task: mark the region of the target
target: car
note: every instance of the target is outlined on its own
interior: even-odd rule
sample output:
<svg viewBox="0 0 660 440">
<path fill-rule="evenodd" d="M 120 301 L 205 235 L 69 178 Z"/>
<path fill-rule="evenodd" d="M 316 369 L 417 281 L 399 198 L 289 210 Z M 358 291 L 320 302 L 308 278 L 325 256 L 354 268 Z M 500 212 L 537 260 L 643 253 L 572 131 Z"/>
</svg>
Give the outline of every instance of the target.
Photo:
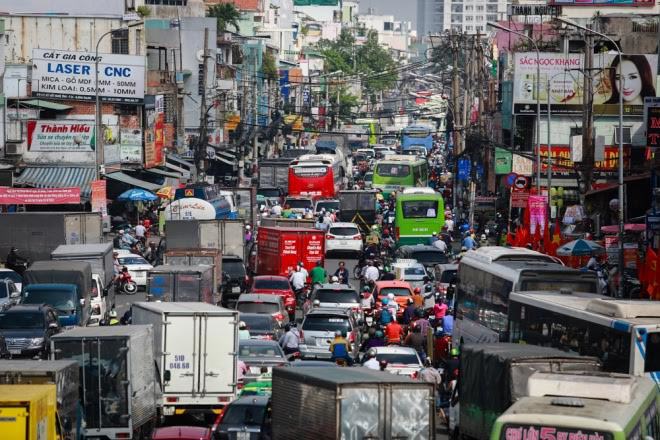
<svg viewBox="0 0 660 440">
<path fill-rule="evenodd" d="M 240 397 L 229 404 L 218 418 L 214 432 L 215 439 L 220 440 L 234 440 L 238 439 L 253 440 L 264 440 L 271 439 L 272 414 L 269 396 L 245 396 Z"/>
<path fill-rule="evenodd" d="M 375 281 L 375 292 L 376 298 L 379 303 L 391 293 L 393 294 L 395 300 L 399 306 L 398 316 L 402 315 L 408 304 L 408 299 L 412 299 L 413 290 L 408 282 L 399 280 L 394 280 L 390 281 Z"/>
<path fill-rule="evenodd" d="M 221 288 L 222 292 L 222 297 L 221 301 L 223 306 L 227 307 L 230 301 L 235 301 L 242 293 L 246 292 L 249 285 L 249 279 L 243 259 L 234 255 L 223 255 L 222 260 L 222 284 Z"/>
<path fill-rule="evenodd" d="M 22 285 L 23 281 L 22 276 L 13 270 L 6 268 L 0 268 L 0 279 L 7 279 L 11 280 L 19 291 L 23 290 L 22 289 Z"/>
<path fill-rule="evenodd" d="M 457 277 L 458 264 L 441 264 L 435 266 L 435 277 L 439 292 L 445 295 L 450 284 L 456 285 Z"/>
<path fill-rule="evenodd" d="M 428 274 L 424 265 L 412 259 L 397 259 L 392 265 L 394 273 L 397 279 L 407 281 L 411 286 L 413 288 L 417 287 L 422 288 L 424 284 L 424 277 L 434 278 Z"/>
<path fill-rule="evenodd" d="M 267 314 L 273 316 L 279 323 L 284 324 L 289 323 L 289 315 L 285 307 L 283 298 L 279 295 L 265 294 L 256 294 L 246 293 L 240 295 L 236 303 L 236 310 L 242 313 L 250 313 Z"/>
<path fill-rule="evenodd" d="M 286 311 L 289 315 L 290 321 L 295 318 L 296 298 L 288 279 L 284 276 L 264 275 L 254 276 L 252 282 L 252 286 L 250 289 L 250 293 L 266 294 L 273 294 L 281 296 L 283 298 Z"/>
<path fill-rule="evenodd" d="M 187 426 L 169 426 L 167 427 L 161 427 L 154 430 L 151 435 L 151 440 L 212 440 L 212 429 L 207 427 Z"/>
<path fill-rule="evenodd" d="M 238 358 L 245 363 L 250 371 L 245 375 L 246 381 L 259 377 L 262 374 L 271 372 L 274 366 L 285 366 L 289 363 L 282 349 L 279 345 L 277 341 L 267 340 L 240 340 Z"/>
<path fill-rule="evenodd" d="M 409 376 L 416 379 L 418 374 L 423 367 L 422 362 L 416 350 L 412 347 L 392 346 L 385 347 L 375 347 L 370 349 L 376 351 L 376 359 L 379 361 L 387 361 L 387 368 L 384 370 L 393 374 Z"/>
<path fill-rule="evenodd" d="M 18 303 L 20 299 L 21 293 L 20 291 L 13 281 L 7 278 L 3 279 L 0 279 L 0 311 L 8 308 Z"/>
<path fill-rule="evenodd" d="M 319 308 L 311 309 L 304 318 L 301 327 L 301 342 L 299 346 L 302 359 L 329 359 L 331 355 L 329 348 L 337 330 L 347 332 L 347 340 L 352 344 L 353 352 L 355 356 L 361 341 L 361 333 L 357 322 L 353 315 L 349 310 L 336 308 Z"/>
<path fill-rule="evenodd" d="M 424 265 L 426 267 L 432 269 L 438 264 L 448 264 L 449 260 L 446 254 L 442 251 L 434 246 L 421 244 L 414 245 L 405 245 L 398 248 L 395 254 L 395 259 L 413 259 Z"/>
<path fill-rule="evenodd" d="M 314 209 L 314 213 L 316 214 L 320 213 L 322 209 L 329 211 L 333 210 L 338 211 L 340 208 L 340 204 L 339 200 L 335 199 L 322 199 L 315 202 Z"/>
<path fill-rule="evenodd" d="M 281 323 L 276 320 L 273 316 L 267 314 L 251 313 L 239 313 L 239 320 L 245 322 L 250 333 L 250 338 L 253 339 L 280 340 L 279 339 L 283 333 L 283 329 Z"/>
<path fill-rule="evenodd" d="M 344 284 L 324 284 L 320 285 L 316 285 L 313 289 L 308 300 L 304 304 L 303 309 L 304 315 L 314 308 L 314 303 L 318 301 L 317 307 L 331 307 L 336 308 L 349 309 L 356 313 L 360 313 L 360 299 L 358 293 L 350 285 Z"/>
<path fill-rule="evenodd" d="M 257 205 L 260 211 L 263 211 L 270 210 L 271 207 L 274 206 L 274 202 L 272 200 L 261 195 L 257 195 L 256 199 Z"/>
<path fill-rule="evenodd" d="M 261 196 L 268 200 L 272 204 L 276 202 L 280 204 L 285 194 L 282 188 L 276 187 L 258 187 L 257 190 L 257 196 Z"/>
<path fill-rule="evenodd" d="M 364 185 L 365 189 L 371 189 L 373 184 L 373 173 L 374 172 L 370 171 L 364 174 Z"/>
<path fill-rule="evenodd" d="M 306 210 L 313 210 L 314 204 L 312 199 L 308 197 L 287 197 L 284 202 L 284 206 L 289 206 L 292 212 L 300 214 L 304 214 Z"/>
<path fill-rule="evenodd" d="M 60 328 L 57 311 L 53 308 L 44 304 L 37 304 L 31 305 L 18 304 L 0 313 L 0 332 L 5 338 L 7 348 L 12 358 L 36 358 L 47 359 L 50 351 L 50 338 L 60 332 Z"/>
<path fill-rule="evenodd" d="M 138 287 L 146 289 L 147 281 L 147 274 L 149 270 L 153 269 L 153 266 L 140 255 L 129 253 L 124 254 L 120 254 L 117 258 L 119 265 L 127 267 L 129 274 Z"/>
<path fill-rule="evenodd" d="M 333 253 L 346 252 L 350 252 L 354 254 L 358 254 L 362 252 L 363 248 L 363 239 L 360 230 L 356 224 L 348 222 L 335 222 L 330 224 L 328 230 L 325 235 L 325 249 L 326 255 Z"/>
<path fill-rule="evenodd" d="M 288 367 L 298 368 L 303 367 L 338 367 L 336 363 L 329 360 L 324 360 L 320 359 L 316 360 L 294 359 L 296 360 L 289 362 Z"/>
</svg>

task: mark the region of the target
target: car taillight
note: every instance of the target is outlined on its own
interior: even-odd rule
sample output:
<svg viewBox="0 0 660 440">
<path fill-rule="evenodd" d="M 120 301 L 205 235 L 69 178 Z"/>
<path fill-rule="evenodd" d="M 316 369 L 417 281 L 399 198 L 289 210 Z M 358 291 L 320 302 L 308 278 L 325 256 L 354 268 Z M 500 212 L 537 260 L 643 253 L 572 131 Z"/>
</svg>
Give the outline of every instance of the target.
<svg viewBox="0 0 660 440">
<path fill-rule="evenodd" d="M 169 396 L 171 397 L 166 397 L 166 402 L 169 403 L 175 403 L 179 401 L 178 397 L 173 397 Z"/>
<path fill-rule="evenodd" d="M 400 238 L 400 230 L 398 226 L 396 226 L 395 229 L 395 236 L 398 241 Z"/>
<path fill-rule="evenodd" d="M 279 321 L 282 321 L 284 319 L 284 315 L 280 313 L 279 313 L 275 315 L 275 319 Z"/>
<path fill-rule="evenodd" d="M 273 336 L 271 335 L 264 335 L 262 339 L 268 340 L 272 340 L 273 338 Z"/>
<path fill-rule="evenodd" d="M 244 279 L 246 284 L 250 283 L 249 282 L 249 278 L 248 275 L 245 275 Z"/>
<path fill-rule="evenodd" d="M 355 335 L 352 331 L 349 336 L 349 342 L 353 343 L 355 340 Z"/>
<path fill-rule="evenodd" d="M 226 408 L 224 408 L 221 413 L 217 415 L 215 422 L 213 423 L 211 432 L 216 432 L 217 428 L 222 422 L 223 419 L 226 412 Z"/>
<path fill-rule="evenodd" d="M 335 237 L 334 235 L 330 234 L 326 234 L 325 239 L 326 237 L 326 240 L 334 239 Z"/>
<path fill-rule="evenodd" d="M 301 341 L 304 340 L 304 333 L 302 329 L 299 330 L 300 338 Z"/>
<path fill-rule="evenodd" d="M 414 372 L 410 374 L 410 377 L 413 379 L 417 379 L 418 375 L 418 373 L 416 372 Z"/>
<path fill-rule="evenodd" d="M 354 240 L 362 240 L 362 236 L 359 234 L 355 235 L 351 238 Z"/>
</svg>

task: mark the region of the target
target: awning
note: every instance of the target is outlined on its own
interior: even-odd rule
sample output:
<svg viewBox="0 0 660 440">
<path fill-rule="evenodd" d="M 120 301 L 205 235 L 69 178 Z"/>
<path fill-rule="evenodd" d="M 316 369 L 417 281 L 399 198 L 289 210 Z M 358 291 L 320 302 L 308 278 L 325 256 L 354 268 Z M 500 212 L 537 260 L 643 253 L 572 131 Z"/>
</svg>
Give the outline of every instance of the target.
<svg viewBox="0 0 660 440">
<path fill-rule="evenodd" d="M 96 170 L 94 167 L 70 166 L 53 166 L 51 167 L 28 167 L 16 178 L 14 182 L 16 186 L 25 186 L 39 188 L 81 187 L 81 197 L 85 199 L 89 199 L 91 194 L 90 182 L 96 178 Z"/>
<path fill-rule="evenodd" d="M 183 174 L 168 171 L 160 169 L 161 168 L 149 168 L 144 171 L 162 176 L 174 178 L 181 178 Z"/>
<path fill-rule="evenodd" d="M 71 109 L 72 107 L 67 105 L 45 100 L 36 99 L 34 100 L 30 100 L 20 101 L 21 104 L 24 105 L 32 106 L 50 110 L 62 111 Z"/>
<path fill-rule="evenodd" d="M 152 183 L 141 180 L 133 177 L 129 175 L 122 172 L 115 172 L 104 175 L 106 176 L 104 177 L 114 180 L 133 186 L 153 191 L 160 189 L 162 185 Z"/>
</svg>

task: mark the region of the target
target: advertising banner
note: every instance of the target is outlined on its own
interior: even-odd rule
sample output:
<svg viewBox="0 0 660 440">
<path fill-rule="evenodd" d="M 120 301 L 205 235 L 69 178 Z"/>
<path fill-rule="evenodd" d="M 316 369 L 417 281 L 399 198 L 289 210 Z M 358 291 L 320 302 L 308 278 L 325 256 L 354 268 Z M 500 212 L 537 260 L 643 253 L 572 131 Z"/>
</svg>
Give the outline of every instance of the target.
<svg viewBox="0 0 660 440">
<path fill-rule="evenodd" d="M 607 53 L 594 55 L 593 68 L 598 73 L 593 82 L 594 114 L 618 115 L 619 111 L 618 103 L 620 87 L 616 78 L 622 71 L 624 80 L 622 89 L 625 115 L 642 115 L 644 108 L 644 98 L 656 96 L 655 83 L 657 72 L 657 55 L 623 55 L 623 66 L 619 66 L 618 54 Z M 583 54 L 540 53 L 540 101 L 542 113 L 547 113 L 548 93 L 548 82 L 550 86 L 550 99 L 552 114 L 582 113 L 583 90 L 583 76 L 577 69 L 583 69 Z M 537 101 L 536 82 L 537 58 L 535 52 L 515 53 L 514 62 L 514 114 L 535 114 Z"/>
<path fill-rule="evenodd" d="M 92 212 L 99 212 L 103 215 L 107 215 L 107 188 L 105 180 L 95 180 L 91 182 L 91 208 Z"/>
<path fill-rule="evenodd" d="M 72 204 L 81 204 L 80 188 L 76 187 L 54 188 L 20 188 L 0 187 L 0 205 L 11 205 L 15 204 L 26 205 Z"/>
<path fill-rule="evenodd" d="M 500 148 L 495 147 L 495 174 L 507 174 L 511 173 L 512 163 L 512 154 L 507 150 Z"/>
<path fill-rule="evenodd" d="M 533 161 L 526 157 L 516 154 L 512 154 L 512 172 L 518 175 L 523 176 L 531 176 L 533 172 Z"/>
<path fill-rule="evenodd" d="M 656 148 L 660 146 L 660 105 L 656 106 L 648 106 L 646 109 L 646 132 L 647 142 L 646 146 L 650 148 Z"/>
<path fill-rule="evenodd" d="M 551 152 L 553 172 L 575 172 L 575 164 L 571 159 L 571 147 L 564 145 L 552 145 Z M 613 172 L 618 170 L 618 146 L 604 146 L 604 161 L 595 161 L 594 169 L 600 171 L 609 171 Z M 542 171 L 547 170 L 548 146 L 541 144 Z M 624 147 L 624 167 L 629 167 L 630 155 L 630 147 Z"/>
<path fill-rule="evenodd" d="M 131 163 L 142 164 L 142 131 L 139 129 L 120 129 L 120 163 Z"/>
<path fill-rule="evenodd" d="M 458 180 L 465 181 L 469 180 L 471 168 L 471 163 L 469 159 L 459 159 L 458 162 Z"/>
<path fill-rule="evenodd" d="M 526 208 L 528 203 L 528 199 L 530 194 L 527 192 L 522 192 L 511 191 L 511 208 Z"/>
<path fill-rule="evenodd" d="M 32 95 L 38 97 L 94 101 L 97 89 L 95 73 L 95 53 L 89 52 L 76 52 L 47 49 L 33 49 L 32 56 Z M 129 103 L 140 104 L 144 98 L 145 66 L 145 56 L 107 54 L 99 54 L 98 65 L 98 92 L 103 102 Z"/>
<path fill-rule="evenodd" d="M 94 151 L 94 123 L 89 121 L 37 120 L 32 120 L 27 122 L 28 134 L 28 150 L 35 152 L 89 152 Z"/>
<path fill-rule="evenodd" d="M 528 200 L 528 205 L 530 217 L 530 233 L 533 234 L 536 232 L 536 227 L 539 226 L 542 232 L 545 227 L 546 219 L 547 201 L 547 197 L 542 195 L 529 195 Z"/>
</svg>

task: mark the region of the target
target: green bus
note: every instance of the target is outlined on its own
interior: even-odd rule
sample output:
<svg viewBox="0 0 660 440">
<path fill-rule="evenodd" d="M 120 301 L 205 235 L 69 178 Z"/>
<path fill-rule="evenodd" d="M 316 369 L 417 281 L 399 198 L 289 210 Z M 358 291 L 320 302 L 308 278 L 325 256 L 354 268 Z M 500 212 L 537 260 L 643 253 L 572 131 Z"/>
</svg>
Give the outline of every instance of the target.
<svg viewBox="0 0 660 440">
<path fill-rule="evenodd" d="M 369 146 L 377 144 L 381 129 L 381 125 L 379 119 L 367 118 L 359 118 L 354 120 L 354 124 L 362 127 L 368 130 L 369 138 Z"/>
<path fill-rule="evenodd" d="M 380 189 L 385 197 L 388 197 L 391 192 L 397 191 L 402 187 L 427 187 L 428 183 L 428 162 L 424 159 L 420 159 L 414 156 L 398 155 L 392 155 L 385 159 L 377 161 L 374 167 L 372 186 L 375 189 Z"/>
<path fill-rule="evenodd" d="M 398 245 L 427 244 L 433 232 L 440 233 L 445 223 L 444 208 L 444 201 L 442 196 L 431 188 L 407 188 L 396 198 L 395 219 L 395 237 Z"/>
<path fill-rule="evenodd" d="M 527 396 L 517 401 L 495 421 L 490 437 L 491 440 L 521 440 L 533 438 L 540 440 L 578 439 L 591 440 L 639 440 L 660 439 L 660 420 L 658 412 L 658 387 L 650 378 L 613 373 L 544 373 L 536 372 L 527 380 Z"/>
</svg>

